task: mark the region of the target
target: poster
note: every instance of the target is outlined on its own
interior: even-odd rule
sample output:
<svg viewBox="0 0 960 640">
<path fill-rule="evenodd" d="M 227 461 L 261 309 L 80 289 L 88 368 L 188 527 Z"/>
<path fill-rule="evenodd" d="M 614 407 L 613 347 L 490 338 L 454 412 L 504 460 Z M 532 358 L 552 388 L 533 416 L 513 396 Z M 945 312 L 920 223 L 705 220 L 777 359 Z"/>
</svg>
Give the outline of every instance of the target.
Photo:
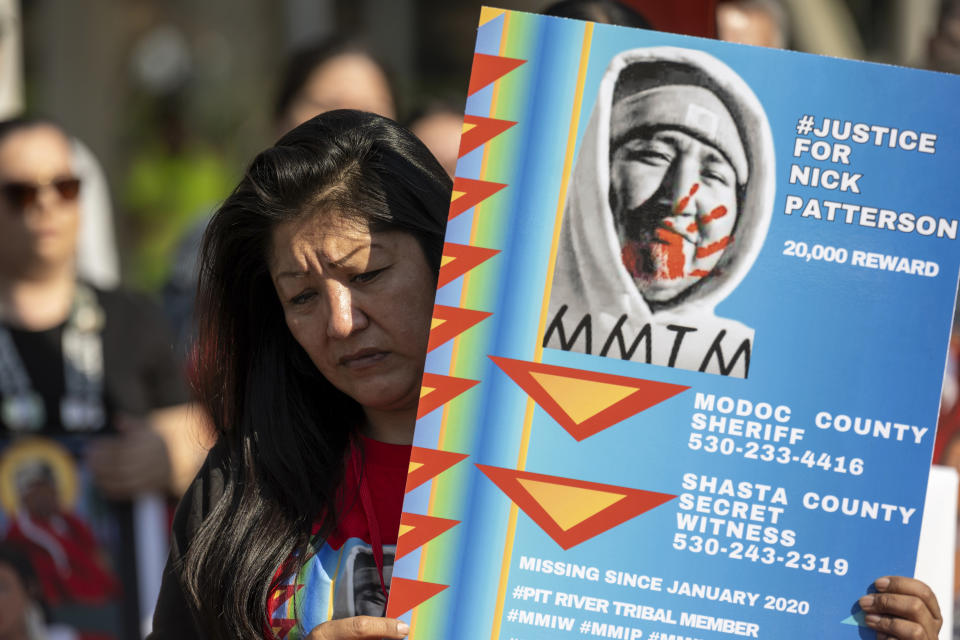
<svg viewBox="0 0 960 640">
<path fill-rule="evenodd" d="M 879 575 L 913 573 L 960 261 L 957 247 L 960 144 L 954 123 L 960 80 L 956 77 L 485 8 L 481 17 L 388 612 L 411 621 L 413 640 L 574 638 L 671 639 L 873 637 L 855 603 Z"/>
</svg>

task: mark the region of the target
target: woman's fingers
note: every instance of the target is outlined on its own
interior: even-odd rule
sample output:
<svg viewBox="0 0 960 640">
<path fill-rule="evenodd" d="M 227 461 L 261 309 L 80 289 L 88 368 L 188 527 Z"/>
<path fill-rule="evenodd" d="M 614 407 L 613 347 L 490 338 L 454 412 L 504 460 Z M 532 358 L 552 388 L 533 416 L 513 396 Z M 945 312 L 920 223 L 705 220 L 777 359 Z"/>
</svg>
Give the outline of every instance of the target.
<svg viewBox="0 0 960 640">
<path fill-rule="evenodd" d="M 883 635 L 902 640 L 936 640 L 942 623 L 942 617 L 935 595 L 925 583 L 911 578 L 901 577 L 884 577 L 875 581 L 876 593 L 863 596 L 858 603 L 866 614 L 865 622 Z"/>
<path fill-rule="evenodd" d="M 399 640 L 405 637 L 409 631 L 408 625 L 397 619 L 366 616 L 352 617 L 328 621 L 313 628 L 306 640 L 378 640 L 382 638 L 389 638 Z"/>
<path fill-rule="evenodd" d="M 922 601 L 932 616 L 939 621 L 943 620 L 936 596 L 927 584 L 921 581 L 911 578 L 899 576 L 888 576 L 877 580 L 874 585 L 879 593 L 894 593 L 917 597 Z"/>
</svg>

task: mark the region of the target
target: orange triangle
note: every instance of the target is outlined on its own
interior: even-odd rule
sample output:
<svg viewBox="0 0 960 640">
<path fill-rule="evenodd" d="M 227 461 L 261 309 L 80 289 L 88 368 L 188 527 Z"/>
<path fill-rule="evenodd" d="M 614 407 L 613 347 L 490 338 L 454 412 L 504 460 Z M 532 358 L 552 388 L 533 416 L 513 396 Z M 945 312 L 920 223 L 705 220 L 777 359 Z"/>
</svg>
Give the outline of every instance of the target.
<svg viewBox="0 0 960 640">
<path fill-rule="evenodd" d="M 403 512 L 400 521 L 401 525 L 395 555 L 396 560 L 411 552 L 458 524 L 460 521 Z"/>
<path fill-rule="evenodd" d="M 405 492 L 409 492 L 442 473 L 468 457 L 466 454 L 424 448 L 415 446 L 411 448 L 410 464 L 406 484 Z"/>
<path fill-rule="evenodd" d="M 505 184 L 455 177 L 453 187 L 453 194 L 448 215 L 449 221 L 501 190 L 508 185 Z"/>
<path fill-rule="evenodd" d="M 575 439 L 581 441 L 621 421 L 689 389 L 685 386 L 557 366 L 489 356 L 497 365 Z"/>
<path fill-rule="evenodd" d="M 473 94 L 495 81 L 526 62 L 524 60 L 474 53 L 473 62 L 468 90 L 468 96 Z"/>
<path fill-rule="evenodd" d="M 440 305 L 434 307 L 428 345 L 428 352 L 452 339 L 491 315 L 493 313 Z"/>
<path fill-rule="evenodd" d="M 516 124 L 517 122 L 470 115 L 464 115 L 464 130 L 461 136 L 458 157 L 462 157 Z M 467 125 L 471 126 L 467 130 Z"/>
<path fill-rule="evenodd" d="M 441 265 L 437 287 L 440 288 L 497 254 L 499 250 L 449 243 L 444 243 Z"/>
<path fill-rule="evenodd" d="M 476 385 L 479 381 L 427 373 L 424 373 L 418 410 L 417 419 L 421 418 Z M 424 388 L 429 390 L 424 392 Z"/>
<path fill-rule="evenodd" d="M 400 616 L 447 588 L 448 585 L 439 584 L 407 579 L 394 576 L 391 581 L 389 596 L 385 616 L 395 618 Z"/>
<path fill-rule="evenodd" d="M 545 532 L 564 549 L 568 549 L 605 532 L 672 499 L 677 495 L 661 493 L 477 464 L 476 466 Z"/>
</svg>

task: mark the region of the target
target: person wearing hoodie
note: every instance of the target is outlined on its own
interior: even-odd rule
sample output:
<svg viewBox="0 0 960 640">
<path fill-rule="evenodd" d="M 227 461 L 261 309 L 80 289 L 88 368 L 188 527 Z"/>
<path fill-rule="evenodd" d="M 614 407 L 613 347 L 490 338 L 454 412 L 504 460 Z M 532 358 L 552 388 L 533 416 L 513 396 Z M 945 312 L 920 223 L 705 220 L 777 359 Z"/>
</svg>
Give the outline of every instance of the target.
<svg viewBox="0 0 960 640">
<path fill-rule="evenodd" d="M 774 190 L 774 162 L 771 130 L 759 101 L 743 80 L 724 63 L 701 51 L 667 47 L 626 50 L 613 58 L 601 82 L 596 103 L 581 144 L 564 213 L 544 346 L 743 378 L 747 377 L 755 331 L 737 320 L 718 317 L 714 308 L 732 292 L 748 272 L 762 246 L 770 220 Z"/>
</svg>

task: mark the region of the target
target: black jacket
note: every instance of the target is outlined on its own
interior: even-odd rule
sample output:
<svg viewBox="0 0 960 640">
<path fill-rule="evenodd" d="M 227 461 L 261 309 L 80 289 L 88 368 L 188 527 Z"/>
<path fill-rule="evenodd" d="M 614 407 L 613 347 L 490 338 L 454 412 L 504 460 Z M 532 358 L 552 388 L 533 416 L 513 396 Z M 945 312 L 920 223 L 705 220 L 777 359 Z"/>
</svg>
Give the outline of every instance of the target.
<svg viewBox="0 0 960 640">
<path fill-rule="evenodd" d="M 170 552 L 164 571 L 162 584 L 153 619 L 153 629 L 147 640 L 200 640 L 205 637 L 201 630 L 196 611 L 188 602 L 179 571 L 183 556 L 203 520 L 222 495 L 226 475 L 225 464 L 225 447 L 219 444 L 212 448 L 203 466 L 178 505 L 172 527 Z"/>
</svg>

